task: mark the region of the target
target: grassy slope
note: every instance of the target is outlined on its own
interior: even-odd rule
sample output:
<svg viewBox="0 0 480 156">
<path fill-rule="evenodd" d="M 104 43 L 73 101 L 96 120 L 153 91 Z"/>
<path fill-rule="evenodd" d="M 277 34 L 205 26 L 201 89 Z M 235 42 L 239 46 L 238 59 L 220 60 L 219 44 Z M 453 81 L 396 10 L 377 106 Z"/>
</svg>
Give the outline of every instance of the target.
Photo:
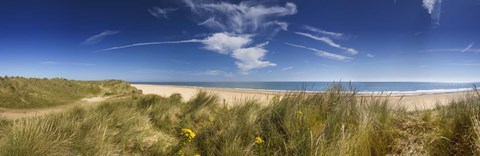
<svg viewBox="0 0 480 156">
<path fill-rule="evenodd" d="M 393 141 L 398 132 L 394 128 L 398 112 L 387 106 L 387 101 L 373 100 L 369 103 L 356 101 L 353 93 L 343 93 L 340 88 L 335 87 L 325 94 L 310 95 L 298 93 L 276 98 L 269 106 L 261 107 L 256 101 L 243 101 L 241 105 L 230 108 L 226 108 L 220 105 L 216 96 L 201 92 L 189 102 L 181 102 L 179 95 L 173 95 L 168 98 L 152 95 L 140 95 L 105 103 L 94 110 L 75 109 L 63 114 L 44 117 L 19 120 L 15 122 L 6 124 L 1 132 L 3 136 L 0 147 L 1 153 L 35 155 L 67 154 L 72 155 L 134 154 L 149 155 L 155 154 L 160 155 L 175 154 L 181 152 L 186 155 L 192 155 L 196 153 L 203 155 L 334 155 L 342 154 L 359 155 L 382 155 L 395 151 Z M 190 128 L 197 136 L 190 142 L 186 141 L 184 137 L 179 136 L 181 128 Z M 260 137 L 265 141 L 261 144 L 255 144 L 255 137 Z"/>
<path fill-rule="evenodd" d="M 0 77 L 0 107 L 7 108 L 36 108 L 47 107 L 64 104 L 79 100 L 83 98 L 104 95 L 115 95 L 126 94 L 130 92 L 135 92 L 134 88 L 129 86 L 126 82 L 114 80 L 100 81 L 75 81 L 57 78 L 51 79 L 21 78 L 22 77 L 12 78 L 6 78 Z"/>
<path fill-rule="evenodd" d="M 359 101 L 354 99 L 355 94 L 342 92 L 341 88 L 335 86 L 324 94 L 312 94 L 297 93 L 275 98 L 269 106 L 261 106 L 255 101 L 247 100 L 232 108 L 223 107 L 215 95 L 199 92 L 190 102 L 181 102 L 181 97 L 177 94 L 167 98 L 154 95 L 136 95 L 107 102 L 97 108 L 89 110 L 75 108 L 65 113 L 42 117 L 0 122 L 0 153 L 7 155 L 164 155 L 181 153 L 185 155 L 199 154 L 204 155 L 375 155 L 398 154 L 447 155 L 465 155 L 478 154 L 479 145 L 480 122 L 477 117 L 480 113 L 480 95 L 473 94 L 449 105 L 426 111 L 408 112 L 401 109 L 392 109 L 388 101 L 371 98 Z M 181 128 L 190 128 L 196 135 L 190 143 L 181 132 Z M 255 143 L 256 136 L 262 138 L 264 142 L 260 144 Z"/>
</svg>

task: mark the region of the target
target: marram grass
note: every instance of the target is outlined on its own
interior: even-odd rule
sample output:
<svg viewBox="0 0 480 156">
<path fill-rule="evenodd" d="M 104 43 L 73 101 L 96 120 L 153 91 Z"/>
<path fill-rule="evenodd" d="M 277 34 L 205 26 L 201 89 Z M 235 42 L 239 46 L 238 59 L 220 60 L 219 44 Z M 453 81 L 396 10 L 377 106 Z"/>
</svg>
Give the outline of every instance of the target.
<svg viewBox="0 0 480 156">
<path fill-rule="evenodd" d="M 480 105 L 478 93 L 470 95 L 461 100 L 453 101 L 448 105 L 439 107 L 433 110 L 408 112 L 392 104 L 385 98 L 367 97 L 359 99 L 354 89 L 345 90 L 339 86 L 333 86 L 324 93 L 314 93 L 296 92 L 274 98 L 267 106 L 251 99 L 244 100 L 231 107 L 225 107 L 217 95 L 201 91 L 188 102 L 182 102 L 180 95 L 176 94 L 169 97 L 133 94 L 124 98 L 108 101 L 93 109 L 75 108 L 60 114 L 1 122 L 0 135 L 0 155 L 269 155 L 446 155 L 466 155 L 479 153 L 480 141 L 479 113 Z"/>
<path fill-rule="evenodd" d="M 37 108 L 48 107 L 72 103 L 81 99 L 84 98 L 99 96 L 122 96 L 136 93 L 140 93 L 140 91 L 130 86 L 127 82 L 116 80 L 94 81 L 76 81 L 59 78 L 47 79 L 32 78 L 12 77 L 0 77 L 0 108 Z"/>
</svg>

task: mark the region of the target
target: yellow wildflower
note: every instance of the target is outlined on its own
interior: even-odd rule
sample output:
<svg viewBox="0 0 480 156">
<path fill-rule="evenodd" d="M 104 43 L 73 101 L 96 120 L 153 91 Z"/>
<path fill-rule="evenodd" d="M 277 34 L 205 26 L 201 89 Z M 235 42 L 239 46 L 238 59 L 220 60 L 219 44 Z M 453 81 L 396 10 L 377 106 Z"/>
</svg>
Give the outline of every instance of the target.
<svg viewBox="0 0 480 156">
<path fill-rule="evenodd" d="M 202 156 L 199 154 L 194 154 L 194 156 Z"/>
<path fill-rule="evenodd" d="M 182 136 L 187 139 L 188 142 L 192 141 L 195 137 L 195 133 L 191 130 L 187 128 L 183 128 L 181 133 L 181 137 Z"/>
<path fill-rule="evenodd" d="M 255 141 L 256 144 L 260 144 L 264 143 L 264 141 L 261 137 L 257 137 L 256 136 Z"/>
<path fill-rule="evenodd" d="M 303 114 L 303 112 L 299 111 L 295 112 L 297 113 L 297 116 L 302 116 Z"/>
</svg>

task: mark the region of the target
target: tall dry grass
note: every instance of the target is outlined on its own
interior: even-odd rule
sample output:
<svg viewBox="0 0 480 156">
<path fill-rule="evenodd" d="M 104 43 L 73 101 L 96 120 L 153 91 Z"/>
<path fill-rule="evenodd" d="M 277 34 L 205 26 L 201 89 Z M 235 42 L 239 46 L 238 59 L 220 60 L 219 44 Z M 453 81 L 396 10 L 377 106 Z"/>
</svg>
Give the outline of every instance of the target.
<svg viewBox="0 0 480 156">
<path fill-rule="evenodd" d="M 477 134 L 478 128 L 478 117 L 480 114 L 480 95 L 475 86 L 473 92 L 466 93 L 462 99 L 452 100 L 448 105 L 442 106 L 437 106 L 433 115 L 434 118 L 432 124 L 434 128 L 434 132 L 431 137 L 431 144 L 429 144 L 429 152 L 433 155 L 476 155 L 480 154 L 477 142 L 479 135 Z"/>
<path fill-rule="evenodd" d="M 84 98 L 98 96 L 121 96 L 140 93 L 142 92 L 130 86 L 127 82 L 116 80 L 94 81 L 77 81 L 58 78 L 48 79 L 13 77 L 0 77 L 0 107 L 7 108 L 37 108 L 48 107 L 70 103 Z"/>
<path fill-rule="evenodd" d="M 461 100 L 453 101 L 448 105 L 438 107 L 434 110 L 407 112 L 403 109 L 392 104 L 387 98 L 371 97 L 358 98 L 354 89 L 335 85 L 323 93 L 293 92 L 283 96 L 276 97 L 267 105 L 252 99 L 241 100 L 227 108 L 216 95 L 203 91 L 187 102 L 182 102 L 182 98 L 178 93 L 166 98 L 155 95 L 132 95 L 127 97 L 106 102 L 94 109 L 75 108 L 65 113 L 13 121 L 3 121 L 0 130 L 0 155 L 146 155 L 192 155 L 196 154 L 205 155 L 387 155 L 391 154 L 460 155 L 478 154 L 480 143 L 479 134 L 480 130 L 478 117 L 480 106 L 478 94 L 471 94 Z M 419 153 L 407 153 L 403 150 L 411 146 L 420 146 L 426 150 Z M 191 141 L 186 141 L 182 132 L 184 128 L 192 130 L 195 134 Z M 423 136 L 416 139 L 411 139 L 416 133 Z M 424 144 L 416 144 L 417 140 L 424 141 Z"/>
</svg>

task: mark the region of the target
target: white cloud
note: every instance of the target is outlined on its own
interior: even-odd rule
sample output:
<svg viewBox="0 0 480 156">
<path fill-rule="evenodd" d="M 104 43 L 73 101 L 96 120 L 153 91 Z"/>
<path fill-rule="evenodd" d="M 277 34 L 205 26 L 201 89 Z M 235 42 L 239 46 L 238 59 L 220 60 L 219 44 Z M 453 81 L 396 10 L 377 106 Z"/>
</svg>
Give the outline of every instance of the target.
<svg viewBox="0 0 480 156">
<path fill-rule="evenodd" d="M 306 33 L 300 32 L 294 32 L 297 34 L 303 36 L 319 41 L 321 41 L 329 45 L 330 46 L 344 50 L 348 52 L 349 54 L 354 55 L 358 54 L 359 52 L 356 50 L 352 48 L 350 48 L 344 47 L 334 42 L 334 41 L 327 37 L 321 37 Z"/>
<path fill-rule="evenodd" d="M 288 71 L 293 69 L 293 66 L 288 66 L 290 67 L 286 67 L 282 69 L 282 72 Z"/>
<path fill-rule="evenodd" d="M 212 2 L 184 0 L 185 4 L 195 16 L 192 18 L 198 20 L 197 25 L 204 26 L 217 32 L 202 39 L 196 39 L 177 41 L 153 42 L 139 43 L 122 46 L 114 47 L 96 51 L 99 52 L 122 49 L 127 48 L 141 46 L 165 44 L 188 43 L 202 43 L 204 49 L 221 54 L 228 55 L 235 59 L 235 63 L 241 74 L 248 74 L 252 70 L 267 67 L 276 66 L 276 64 L 263 59 L 269 51 L 264 48 L 268 42 L 256 45 L 251 45 L 255 43 L 254 39 L 258 39 L 262 37 L 270 40 L 279 30 L 288 30 L 288 23 L 277 20 L 279 18 L 297 13 L 297 8 L 295 4 L 288 2 L 283 5 L 273 5 L 264 1 L 243 1 L 236 4 L 225 2 Z M 150 10 L 152 15 L 167 18 L 166 13 L 163 9 L 157 8 Z M 270 33 L 266 35 L 261 33 Z"/>
<path fill-rule="evenodd" d="M 251 42 L 252 41 L 249 36 L 238 36 L 230 35 L 226 33 L 216 33 L 211 36 L 207 37 L 206 39 L 201 42 L 205 45 L 205 49 L 209 50 L 223 54 L 228 54 L 232 52 L 237 49 L 239 49 L 245 46 Z"/>
<path fill-rule="evenodd" d="M 283 22 L 276 21 L 272 22 L 280 26 L 282 30 L 287 31 L 288 29 L 288 23 L 284 22 Z"/>
<path fill-rule="evenodd" d="M 272 5 L 263 1 L 248 0 L 240 2 L 236 4 L 227 2 L 212 2 L 185 0 L 184 1 L 199 21 L 198 25 L 204 26 L 215 31 L 220 31 L 202 40 L 205 49 L 230 56 L 236 59 L 235 63 L 239 69 L 241 74 L 248 74 L 251 70 L 266 67 L 276 66 L 276 64 L 264 60 L 265 55 L 269 52 L 264 47 L 268 42 L 252 46 L 254 36 L 263 33 L 269 33 L 266 38 L 271 39 L 278 31 L 282 30 L 286 31 L 288 28 L 288 23 L 278 20 L 278 18 L 298 13 L 296 4 L 288 2 L 283 5 Z"/>
<path fill-rule="evenodd" d="M 199 74 L 200 75 L 215 76 L 217 76 L 221 74 L 222 73 L 224 72 L 220 70 L 208 70 Z"/>
<path fill-rule="evenodd" d="M 148 9 L 148 12 L 153 16 L 157 18 L 161 18 L 168 19 L 167 13 L 168 14 L 170 12 L 176 11 L 178 9 L 174 8 L 164 8 L 154 7 L 150 9 Z"/>
<path fill-rule="evenodd" d="M 121 31 L 116 31 L 106 30 L 108 31 L 104 31 L 99 34 L 95 35 L 94 35 L 86 39 L 82 44 L 83 45 L 91 45 L 96 44 L 102 41 L 106 37 L 112 35 L 118 34 Z"/>
<path fill-rule="evenodd" d="M 473 47 L 474 43 L 475 42 L 473 42 L 469 44 L 466 48 L 461 51 L 461 53 L 467 52 L 469 50 Z"/>
<path fill-rule="evenodd" d="M 340 61 L 344 61 L 346 62 L 351 60 L 354 59 L 346 56 L 335 54 L 325 51 L 320 50 L 313 48 L 308 47 L 294 44 L 288 43 L 284 43 L 290 46 L 296 47 L 299 48 L 307 49 L 315 52 L 316 55 L 322 57 L 330 59 L 332 59 Z"/>
<path fill-rule="evenodd" d="M 249 74 L 251 70 L 265 67 L 276 66 L 276 64 L 264 60 L 264 56 L 269 52 L 264 48 L 269 42 L 262 43 L 254 46 L 247 47 L 251 42 L 251 36 L 245 35 L 242 36 L 225 33 L 216 33 L 202 41 L 203 44 L 205 44 L 205 49 L 216 52 L 222 54 L 232 55 L 231 56 L 236 59 L 235 63 L 240 70 L 240 74 Z"/>
<path fill-rule="evenodd" d="M 440 25 L 440 24 L 441 8 L 442 0 L 423 0 L 423 6 L 428 12 L 431 16 L 432 21 L 432 25 L 433 23 L 435 27 L 436 26 Z"/>
<path fill-rule="evenodd" d="M 246 74 L 250 73 L 250 70 L 272 66 L 276 66 L 276 64 L 264 60 L 264 56 L 269 52 L 264 48 L 269 42 L 262 43 L 254 46 L 248 47 L 252 40 L 250 35 L 235 35 L 227 33 L 216 33 L 201 41 L 205 46 L 204 48 L 208 50 L 216 52 L 222 54 L 230 55 L 237 60 L 235 63 L 240 70 L 240 74 Z"/>
<path fill-rule="evenodd" d="M 250 70 L 255 69 L 267 67 L 276 66 L 276 64 L 268 61 L 264 61 L 263 59 L 266 54 L 268 51 L 262 47 L 251 47 L 249 48 L 241 48 L 234 51 L 232 55 L 237 61 L 235 62 L 237 66 L 240 70 L 242 75 L 243 74 L 248 74 Z"/>
<path fill-rule="evenodd" d="M 375 55 L 368 53 L 367 52 L 366 56 L 371 58 L 375 57 Z"/>
<path fill-rule="evenodd" d="M 268 61 L 263 60 L 265 55 L 269 52 L 264 47 L 269 43 L 266 42 L 256 45 L 248 47 L 252 42 L 251 35 L 237 35 L 226 33 L 216 33 L 210 36 L 209 36 L 204 39 L 195 39 L 176 41 L 150 42 L 138 43 L 122 46 L 113 47 L 96 51 L 95 53 L 107 51 L 116 50 L 127 48 L 152 45 L 170 44 L 189 43 L 200 43 L 204 44 L 204 48 L 211 51 L 216 52 L 220 54 L 229 55 L 237 60 L 235 63 L 240 70 L 241 74 L 248 74 L 250 70 L 273 66 L 277 65 Z"/>
<path fill-rule="evenodd" d="M 312 26 L 306 25 L 305 25 L 301 28 L 314 32 L 319 33 L 325 35 L 330 36 L 337 39 L 341 39 L 344 38 L 345 35 L 342 33 L 326 31 Z"/>
<path fill-rule="evenodd" d="M 211 76 L 219 76 L 223 75 L 225 77 L 234 77 L 234 74 L 230 72 L 222 71 L 224 70 L 206 70 L 206 71 L 194 74 L 192 75 L 196 75 Z"/>
<path fill-rule="evenodd" d="M 434 9 L 435 3 L 437 3 L 437 0 L 423 0 L 423 6 L 426 10 L 427 8 L 427 10 L 429 14 L 432 14 Z"/>
<path fill-rule="evenodd" d="M 296 5 L 292 3 L 286 3 L 285 6 L 267 6 L 251 1 L 243 1 L 238 4 L 226 3 L 228 2 L 210 3 L 193 2 L 190 0 L 184 0 L 184 1 L 194 14 L 199 18 L 204 20 L 200 24 L 214 30 L 226 31 L 230 33 L 236 33 L 240 34 L 247 33 L 256 33 L 260 30 L 267 30 L 272 26 L 278 26 L 286 30 L 286 22 L 276 22 L 276 24 L 269 24 L 275 21 L 273 18 L 296 14 L 297 10 Z M 215 14 L 215 18 L 210 17 Z"/>
</svg>

